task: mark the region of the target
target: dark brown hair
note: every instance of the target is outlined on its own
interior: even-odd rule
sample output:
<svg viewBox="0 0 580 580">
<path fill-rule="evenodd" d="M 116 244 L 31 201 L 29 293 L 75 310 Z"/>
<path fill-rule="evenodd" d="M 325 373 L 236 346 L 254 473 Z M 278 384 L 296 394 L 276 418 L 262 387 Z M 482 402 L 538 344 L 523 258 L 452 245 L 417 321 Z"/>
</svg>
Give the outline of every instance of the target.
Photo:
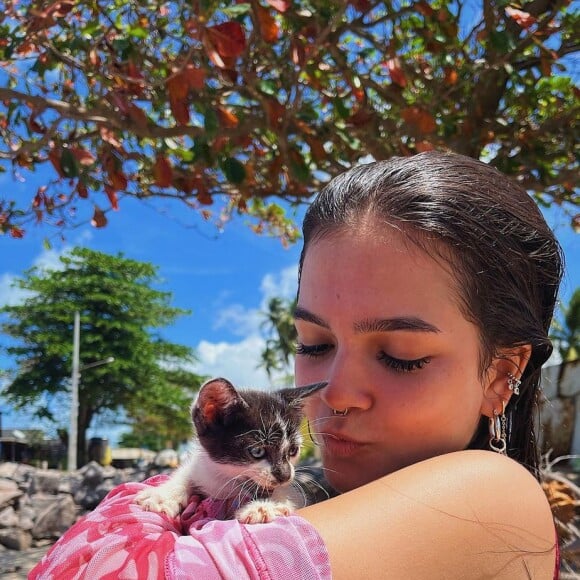
<svg viewBox="0 0 580 580">
<path fill-rule="evenodd" d="M 508 426 L 507 453 L 537 475 L 538 457 L 535 430 L 541 368 L 552 352 L 552 345 L 548 335 L 563 271 L 562 250 L 536 204 L 523 188 L 487 164 L 465 156 L 432 151 L 405 158 L 397 158 L 358 166 L 333 179 L 319 194 L 308 209 L 303 224 L 304 243 L 300 263 L 300 273 L 308 247 L 314 240 L 357 227 L 365 220 L 399 228 L 415 243 L 448 266 L 457 282 L 460 307 L 465 317 L 476 324 L 480 331 L 481 348 L 480 367 L 482 375 L 499 353 L 521 345 L 532 345 L 531 358 L 523 372 L 519 396 L 512 396 L 506 411 Z M 485 449 L 489 442 L 487 419 L 483 417 L 469 447 Z"/>
</svg>

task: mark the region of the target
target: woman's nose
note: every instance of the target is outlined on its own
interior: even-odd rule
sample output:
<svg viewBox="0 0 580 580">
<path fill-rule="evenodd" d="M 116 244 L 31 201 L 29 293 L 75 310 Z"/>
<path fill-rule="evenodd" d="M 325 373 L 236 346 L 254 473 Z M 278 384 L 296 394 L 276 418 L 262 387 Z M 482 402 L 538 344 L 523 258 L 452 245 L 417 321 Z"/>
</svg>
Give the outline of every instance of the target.
<svg viewBox="0 0 580 580">
<path fill-rule="evenodd" d="M 372 405 L 372 399 L 368 372 L 365 372 L 365 365 L 356 361 L 356 359 L 340 355 L 334 359 L 332 364 L 328 370 L 328 374 L 324 378 L 328 381 L 328 385 L 320 391 L 320 397 L 329 408 L 340 411 L 357 409 L 366 410 Z"/>
</svg>

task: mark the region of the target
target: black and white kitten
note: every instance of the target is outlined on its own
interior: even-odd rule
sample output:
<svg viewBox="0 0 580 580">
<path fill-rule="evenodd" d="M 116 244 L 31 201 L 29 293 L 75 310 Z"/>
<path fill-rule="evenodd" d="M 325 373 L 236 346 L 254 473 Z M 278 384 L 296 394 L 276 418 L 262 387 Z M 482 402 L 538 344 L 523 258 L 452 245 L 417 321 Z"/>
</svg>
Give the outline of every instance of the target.
<svg viewBox="0 0 580 580">
<path fill-rule="evenodd" d="M 217 378 L 204 383 L 192 407 L 192 417 L 197 436 L 193 441 L 193 449 L 182 465 L 173 473 L 168 481 L 159 486 L 145 489 L 137 495 L 135 501 L 147 510 L 163 512 L 173 518 L 186 506 L 189 496 L 195 493 L 216 499 L 254 498 L 250 502 L 237 510 L 233 517 L 245 523 L 267 522 L 280 515 L 288 515 L 295 509 L 291 497 L 291 484 L 295 473 L 294 466 L 298 461 L 302 439 L 300 431 L 304 399 L 326 386 L 325 382 L 294 388 L 288 388 L 268 393 L 256 390 L 238 390 L 225 378 Z"/>
</svg>

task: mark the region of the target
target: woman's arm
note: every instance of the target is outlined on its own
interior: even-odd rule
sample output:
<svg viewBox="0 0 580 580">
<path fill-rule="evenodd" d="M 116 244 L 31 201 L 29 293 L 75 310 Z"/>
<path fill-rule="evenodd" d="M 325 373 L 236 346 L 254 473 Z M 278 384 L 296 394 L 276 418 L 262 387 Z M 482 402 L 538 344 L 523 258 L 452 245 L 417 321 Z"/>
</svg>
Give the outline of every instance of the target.
<svg viewBox="0 0 580 580">
<path fill-rule="evenodd" d="M 120 578 L 151 579 L 202 578 L 206 580 L 221 580 L 228 578 L 239 580 L 269 580 L 273 579 L 330 580 L 327 551 L 314 528 L 300 517 L 278 518 L 269 524 L 245 525 L 233 520 L 225 521 L 221 519 L 229 510 L 227 504 L 195 496 L 180 517 L 171 518 L 163 514 L 145 510 L 134 502 L 135 495 L 148 486 L 156 486 L 167 480 L 167 476 L 157 476 L 143 483 L 125 483 L 116 488 L 93 510 L 68 530 L 30 573 L 29 580 L 116 580 Z"/>
<path fill-rule="evenodd" d="M 324 540 L 329 553 L 332 573 L 335 580 L 382 578 L 412 580 L 462 578 L 552 579 L 554 575 L 556 538 L 554 524 L 548 502 L 540 486 L 526 470 L 511 459 L 486 451 L 463 451 L 437 457 L 411 466 L 343 495 L 299 511 L 300 515 L 312 523 Z"/>
</svg>

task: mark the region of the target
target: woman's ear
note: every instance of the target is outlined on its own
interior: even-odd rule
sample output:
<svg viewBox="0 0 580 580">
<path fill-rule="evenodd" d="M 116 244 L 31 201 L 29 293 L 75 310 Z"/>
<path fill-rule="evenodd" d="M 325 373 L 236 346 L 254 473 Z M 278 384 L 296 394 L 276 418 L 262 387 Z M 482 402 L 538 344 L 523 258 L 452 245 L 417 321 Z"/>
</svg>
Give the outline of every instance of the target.
<svg viewBox="0 0 580 580">
<path fill-rule="evenodd" d="M 492 362 L 487 370 L 484 385 L 484 394 L 481 411 L 481 414 L 493 418 L 494 410 L 499 411 L 502 407 L 502 403 L 508 404 L 512 396 L 514 396 L 513 381 L 509 380 L 510 375 L 519 381 L 531 357 L 532 349 L 531 345 L 527 344 L 513 348 L 503 350 Z M 510 381 L 512 384 L 512 388 L 510 388 Z"/>
</svg>

